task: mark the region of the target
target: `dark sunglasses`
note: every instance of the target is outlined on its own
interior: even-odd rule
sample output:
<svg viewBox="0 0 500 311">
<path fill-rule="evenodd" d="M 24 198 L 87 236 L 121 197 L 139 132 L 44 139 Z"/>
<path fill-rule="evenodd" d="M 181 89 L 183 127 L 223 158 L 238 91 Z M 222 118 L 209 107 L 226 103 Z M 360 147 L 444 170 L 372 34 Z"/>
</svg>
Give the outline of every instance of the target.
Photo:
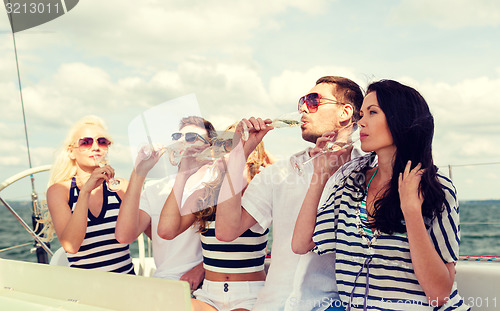
<svg viewBox="0 0 500 311">
<path fill-rule="evenodd" d="M 320 94 L 316 93 L 310 93 L 306 95 L 301 97 L 298 102 L 298 110 L 300 111 L 301 108 L 304 103 L 306 104 L 309 112 L 313 113 L 317 111 L 319 105 L 328 104 L 346 104 L 336 100 L 322 97 Z M 327 100 L 332 102 L 330 103 L 320 103 L 321 100 Z"/>
<path fill-rule="evenodd" d="M 223 151 L 229 152 L 232 150 L 232 146 L 233 142 L 232 139 L 225 139 L 219 138 L 216 138 L 212 139 L 212 145 L 217 148 L 222 148 L 225 150 Z"/>
<path fill-rule="evenodd" d="M 203 137 L 199 134 L 194 132 L 188 132 L 184 134 L 184 133 L 177 132 L 172 134 L 172 140 L 176 141 L 177 140 L 184 136 L 186 142 L 192 143 L 199 139 L 206 143 L 207 144 L 209 144 L 208 140 Z"/>
<path fill-rule="evenodd" d="M 94 142 L 94 138 L 90 137 L 82 137 L 76 142 L 80 151 L 88 150 L 89 149 L 93 146 Z M 111 141 L 104 137 L 98 137 L 100 138 L 95 138 L 95 140 L 99 148 L 105 149 L 109 149 L 108 148 L 111 143 Z"/>
</svg>

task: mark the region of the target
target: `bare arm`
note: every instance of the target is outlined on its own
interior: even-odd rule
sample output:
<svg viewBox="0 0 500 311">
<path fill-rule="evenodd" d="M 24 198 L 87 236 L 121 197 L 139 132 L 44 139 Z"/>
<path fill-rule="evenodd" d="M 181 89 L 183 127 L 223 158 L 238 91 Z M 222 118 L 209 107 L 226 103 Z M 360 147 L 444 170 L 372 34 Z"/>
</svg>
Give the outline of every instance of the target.
<svg viewBox="0 0 500 311">
<path fill-rule="evenodd" d="M 350 152 L 344 149 L 339 151 L 326 153 L 313 160 L 314 168 L 313 176 L 296 221 L 292 239 L 292 249 L 294 253 L 300 254 L 304 254 L 311 250 L 315 245 L 312 239 L 315 227 L 318 208 L 323 190 L 328 180 L 338 169 L 341 165 L 350 159 Z M 312 157 L 319 152 L 327 142 L 333 139 L 335 131 L 333 132 L 325 133 L 322 137 L 318 138 L 316 147 L 311 152 Z M 345 156 L 341 157 L 344 153 Z"/>
<path fill-rule="evenodd" d="M 312 183 L 309 187 L 296 221 L 292 239 L 292 249 L 295 254 L 304 254 L 310 251 L 315 245 L 312 239 L 316 223 L 316 218 L 320 199 L 324 188 L 328 179 L 321 175 L 316 173 L 311 177 L 319 182 Z"/>
<path fill-rule="evenodd" d="M 145 179 L 148 173 L 156 164 L 165 151 L 158 146 L 146 146 L 142 148 L 153 148 L 150 157 L 146 159 L 143 158 L 143 150 L 140 151 L 130 178 L 127 189 L 121 204 L 116 226 L 115 235 L 117 240 L 121 243 L 125 243 L 129 244 L 136 240 L 143 231 L 151 238 L 151 217 L 145 212 L 139 209 L 142 189 Z"/>
<path fill-rule="evenodd" d="M 62 246 L 66 252 L 74 254 L 77 253 L 85 237 L 87 226 L 87 220 L 90 201 L 90 195 L 93 190 L 102 184 L 105 179 L 112 175 L 111 168 L 107 167 L 97 168 L 93 171 L 85 185 L 81 189 L 73 212 L 71 212 L 71 208 L 68 204 L 69 194 L 69 187 L 61 183 L 51 185 L 47 191 L 47 202 L 57 236 Z"/>
<path fill-rule="evenodd" d="M 193 214 L 181 215 L 179 205 L 180 207 L 185 186 L 191 174 L 189 172 L 185 173 L 184 171 L 180 170 L 175 180 L 174 186 L 165 203 L 161 212 L 157 231 L 159 236 L 170 241 L 183 232 L 193 224 L 195 220 L 195 216 Z M 186 204 L 195 204 L 194 199 L 197 195 L 202 195 L 204 190 L 203 188 L 196 191 L 186 200 Z"/>
<path fill-rule="evenodd" d="M 68 195 L 69 189 L 60 184 L 55 184 L 50 186 L 47 192 L 47 203 L 57 235 L 62 247 L 64 248 L 66 252 L 74 254 L 78 251 L 85 237 L 87 226 L 88 204 L 89 194 L 81 191 L 73 213 L 71 213 L 71 209 L 68 203 Z"/>
<path fill-rule="evenodd" d="M 245 187 L 246 179 L 244 176 L 244 171 L 246 164 L 246 159 L 237 150 L 242 148 L 240 144 L 233 154 L 233 151 L 227 163 L 225 175 L 220 191 L 217 205 L 216 222 L 215 229 L 217 239 L 226 242 L 232 241 L 238 237 L 244 232 L 254 225 L 256 221 L 241 205 L 242 194 Z"/>
<path fill-rule="evenodd" d="M 134 170 L 131 175 L 129 184 L 126 192 L 121 204 L 116 226 L 115 233 L 116 239 L 121 243 L 129 244 L 136 240 L 140 234 L 146 231 L 151 225 L 151 219 L 149 215 L 143 211 L 139 209 L 142 187 L 146 177 L 138 175 Z"/>
<path fill-rule="evenodd" d="M 217 239 L 228 242 L 234 240 L 256 223 L 256 221 L 241 205 L 241 200 L 243 192 L 246 187 L 246 178 L 244 174 L 247 158 L 267 133 L 272 127 L 265 125 L 272 120 L 266 120 L 251 118 L 249 120 L 243 119 L 236 129 L 236 133 L 242 130 L 242 123 L 245 123 L 249 133 L 248 141 L 240 141 L 238 135 L 235 135 L 234 147 L 226 163 L 226 158 L 220 159 L 224 161 L 222 166 L 225 176 L 220 191 L 217 205 L 216 222 L 215 228 Z"/>
<path fill-rule="evenodd" d="M 404 172 L 400 174 L 399 181 L 399 190 L 401 202 L 401 208 L 405 219 L 412 263 L 417 278 L 429 301 L 437 301 L 439 306 L 444 304 L 449 296 L 454 282 L 455 274 L 455 268 L 454 263 L 444 263 L 435 248 L 426 229 L 421 212 L 421 207 L 424 199 L 418 189 L 423 171 L 419 163 L 413 170 L 410 170 L 411 162 L 409 162 L 406 167 Z"/>
</svg>

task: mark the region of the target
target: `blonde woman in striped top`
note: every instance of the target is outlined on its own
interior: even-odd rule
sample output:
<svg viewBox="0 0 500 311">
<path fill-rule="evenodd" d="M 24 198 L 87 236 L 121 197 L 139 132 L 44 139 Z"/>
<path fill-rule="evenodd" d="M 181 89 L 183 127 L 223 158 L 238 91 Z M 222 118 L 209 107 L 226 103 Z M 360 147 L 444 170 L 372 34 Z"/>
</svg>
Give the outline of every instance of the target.
<svg viewBox="0 0 500 311">
<path fill-rule="evenodd" d="M 80 268 L 123 273 L 134 274 L 133 267 L 128 244 L 120 244 L 115 237 L 115 228 L 119 209 L 128 183 L 125 179 L 120 179 L 119 189 L 115 192 L 109 191 L 107 184 L 114 176 L 114 169 L 108 165 L 100 167 L 95 159 L 107 153 L 112 141 L 102 120 L 94 116 L 87 116 L 77 122 L 69 132 L 52 168 L 47 195 L 47 202 L 52 222 L 60 242 L 67 254 L 70 266 Z"/>
</svg>

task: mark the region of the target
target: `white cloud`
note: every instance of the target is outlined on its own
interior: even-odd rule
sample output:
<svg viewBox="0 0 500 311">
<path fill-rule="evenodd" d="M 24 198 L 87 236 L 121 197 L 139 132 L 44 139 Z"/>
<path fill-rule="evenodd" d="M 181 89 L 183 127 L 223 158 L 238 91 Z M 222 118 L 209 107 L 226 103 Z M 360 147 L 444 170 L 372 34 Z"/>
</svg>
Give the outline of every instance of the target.
<svg viewBox="0 0 500 311">
<path fill-rule="evenodd" d="M 278 103 L 278 109 L 282 111 L 285 109 L 296 109 L 297 102 L 300 97 L 308 92 L 314 86 L 317 79 L 324 76 L 344 76 L 356 82 L 362 89 L 367 85 L 360 74 L 355 73 L 354 69 L 352 68 L 336 66 L 315 66 L 305 71 L 296 71 L 286 70 L 271 79 L 270 84 L 270 93 L 274 103 Z"/>
<path fill-rule="evenodd" d="M 203 115 L 220 129 L 246 116 L 274 117 L 296 109 L 297 98 L 313 87 L 316 79 L 324 75 L 341 75 L 351 78 L 364 87 L 382 73 L 367 61 L 359 65 L 354 58 L 362 56 L 361 51 L 372 48 L 360 37 L 359 44 L 351 44 L 352 58 L 331 58 L 331 63 L 326 63 L 315 56 L 335 50 L 337 46 L 327 46 L 316 52 L 313 44 L 302 57 L 286 56 L 286 49 L 272 50 L 274 45 L 263 44 L 266 32 L 279 33 L 290 39 L 290 46 L 299 41 L 287 27 L 299 16 L 305 19 L 325 15 L 346 14 L 342 10 L 352 8 L 338 4 L 334 13 L 325 10 L 331 7 L 331 1 L 322 0 L 304 1 L 297 0 L 257 1 L 235 0 L 155 1 L 85 0 L 64 16 L 42 26 L 16 34 L 28 125 L 34 163 L 50 164 L 53 150 L 60 142 L 72 122 L 87 114 L 97 114 L 107 121 L 116 143 L 113 147 L 112 160 L 122 178 L 130 173 L 131 161 L 127 145 L 127 123 L 141 111 L 179 96 L 196 93 Z M 500 78 L 473 76 L 457 83 L 425 75 L 429 80 L 417 80 L 420 68 L 413 72 L 410 66 L 402 73 L 400 63 L 376 57 L 384 52 L 388 55 L 409 53 L 405 46 L 388 44 L 385 50 L 375 49 L 372 63 L 386 64 L 386 68 L 380 69 L 385 77 L 394 77 L 417 88 L 426 97 L 436 118 L 435 154 L 438 164 L 473 162 L 497 159 L 500 152 L 495 133 L 500 133 L 497 117 L 500 107 L 495 99 L 500 86 Z M 408 1 L 394 2 L 395 10 L 390 11 L 392 23 L 418 25 L 425 23 L 444 28 L 466 28 L 499 26 L 499 1 Z M 0 116 L 0 141 L 3 153 L 0 158 L 3 176 L 26 168 L 25 144 L 11 36 L 6 33 L 0 39 Z M 268 146 L 276 155 L 287 154 L 303 146 L 299 131 L 289 130 L 276 130 L 267 137 Z M 307 20 L 302 26 L 304 33 L 319 37 L 331 35 L 332 28 L 321 28 Z M 359 29 L 350 29 L 348 24 L 339 38 L 360 36 Z M 448 55 L 439 55 L 439 50 L 429 50 L 429 59 L 445 59 Z M 407 27 L 407 36 L 423 36 L 415 27 Z M 284 59 L 280 64 L 270 63 L 277 54 Z M 1 29 L 9 29 L 8 20 L 4 14 Z M 462 61 L 470 63 L 482 61 L 472 56 Z M 370 19 L 359 9 L 360 18 Z M 451 67 L 450 72 L 461 68 Z"/>
<path fill-rule="evenodd" d="M 1 101 L 0 108 L 0 114 L 3 120 L 12 120 L 15 116 L 19 116 L 19 112 L 21 111 L 20 106 L 21 101 L 20 98 L 19 87 L 12 82 L 8 82 L 6 83 L 0 83 L 0 103 Z"/>
<path fill-rule="evenodd" d="M 500 126 L 498 122 L 498 115 L 500 115 L 500 106 L 498 102 L 497 91 L 500 87 L 500 78 L 477 77 L 468 79 L 454 84 L 442 82 L 426 81 L 421 82 L 406 80 L 408 84 L 418 89 L 426 99 L 435 118 L 435 133 L 434 148 L 436 164 L 441 165 L 491 162 L 491 159 L 498 159 L 500 148 L 498 137 Z"/>
<path fill-rule="evenodd" d="M 438 1 L 430 0 L 402 0 L 398 6 L 391 10 L 390 21 L 398 24 L 419 23 L 427 23 L 443 29 L 458 29 L 468 27 L 494 27 L 500 25 L 500 2 L 496 0 L 479 0 L 475 1 L 463 0 L 442 0 Z"/>
<path fill-rule="evenodd" d="M 173 71 L 161 70 L 151 77 L 125 76 L 115 81 L 102 68 L 81 63 L 71 63 L 63 64 L 50 75 L 24 89 L 24 95 L 29 118 L 28 125 L 34 162 L 41 164 L 51 163 L 54 150 L 59 145 L 71 123 L 88 114 L 95 114 L 103 117 L 108 123 L 109 128 L 115 138 L 116 143 L 113 147 L 113 161 L 122 175 L 129 175 L 131 162 L 126 132 L 119 129 L 126 129 L 128 122 L 141 111 L 170 99 L 193 92 L 196 93 L 202 114 L 220 129 L 244 117 L 273 117 L 295 110 L 297 98 L 313 86 L 316 79 L 323 75 L 334 74 L 353 76 L 348 68 L 313 68 L 304 73 L 288 71 L 270 79 L 269 84 L 264 83 L 257 67 L 235 62 L 217 62 L 203 58 L 195 58 L 180 64 Z M 296 151 L 297 144 L 289 141 L 301 142 L 300 134 L 287 131 L 275 134 L 279 138 L 269 138 L 275 146 L 271 148 L 277 157 Z M 15 154 L 26 152 L 19 149 L 19 142 L 24 139 L 21 135 L 22 127 L 18 122 L 19 135 L 10 140 L 12 148 L 8 148 L 0 162 L 14 164 Z M 25 164 L 18 160 L 15 164 L 21 167 Z M 280 140 L 280 135 L 292 137 Z M 0 123 L 0 127 L 7 127 L 6 123 Z M 12 107 L 16 107 L 19 103 L 12 103 Z M 15 89 L 11 86 L 13 94 Z M 289 142 L 281 145 L 283 141 Z M 14 147 L 17 140 L 17 148 Z"/>
<path fill-rule="evenodd" d="M 307 14 L 321 14 L 329 3 L 325 0 L 301 1 L 248 1 L 244 0 L 167 2 L 163 1 L 131 1 L 109 0 L 105 1 L 89 0 L 79 2 L 78 7 L 59 18 L 19 35 L 26 40 L 21 40 L 20 47 L 25 50 L 38 50 L 56 45 L 68 48 L 75 48 L 82 53 L 102 57 L 108 57 L 129 66 L 142 66 L 141 70 L 156 70 L 158 63 L 180 62 L 187 58 L 209 52 L 228 58 L 247 57 L 253 52 L 247 41 L 255 36 L 255 30 L 263 31 L 267 28 L 273 29 L 280 28 L 280 19 L 276 17 L 290 9 L 300 10 Z M 44 36 L 29 36 L 37 32 L 46 32 Z M 78 46 L 73 46 L 74 39 L 78 40 Z"/>
</svg>

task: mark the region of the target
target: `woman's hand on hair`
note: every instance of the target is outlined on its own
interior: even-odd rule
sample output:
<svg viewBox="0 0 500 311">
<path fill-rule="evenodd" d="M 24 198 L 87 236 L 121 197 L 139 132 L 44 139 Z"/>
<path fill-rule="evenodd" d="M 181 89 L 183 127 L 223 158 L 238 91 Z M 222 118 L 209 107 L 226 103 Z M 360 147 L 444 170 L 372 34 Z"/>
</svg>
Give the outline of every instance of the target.
<svg viewBox="0 0 500 311">
<path fill-rule="evenodd" d="M 424 199 L 421 192 L 419 188 L 422 174 L 426 171 L 420 167 L 422 167 L 421 163 L 419 163 L 411 170 L 411 161 L 408 161 L 406 166 L 404 172 L 399 174 L 398 186 L 399 196 L 400 196 L 401 208 L 404 214 L 415 212 L 421 215 L 421 207 L 423 203 Z"/>
</svg>

